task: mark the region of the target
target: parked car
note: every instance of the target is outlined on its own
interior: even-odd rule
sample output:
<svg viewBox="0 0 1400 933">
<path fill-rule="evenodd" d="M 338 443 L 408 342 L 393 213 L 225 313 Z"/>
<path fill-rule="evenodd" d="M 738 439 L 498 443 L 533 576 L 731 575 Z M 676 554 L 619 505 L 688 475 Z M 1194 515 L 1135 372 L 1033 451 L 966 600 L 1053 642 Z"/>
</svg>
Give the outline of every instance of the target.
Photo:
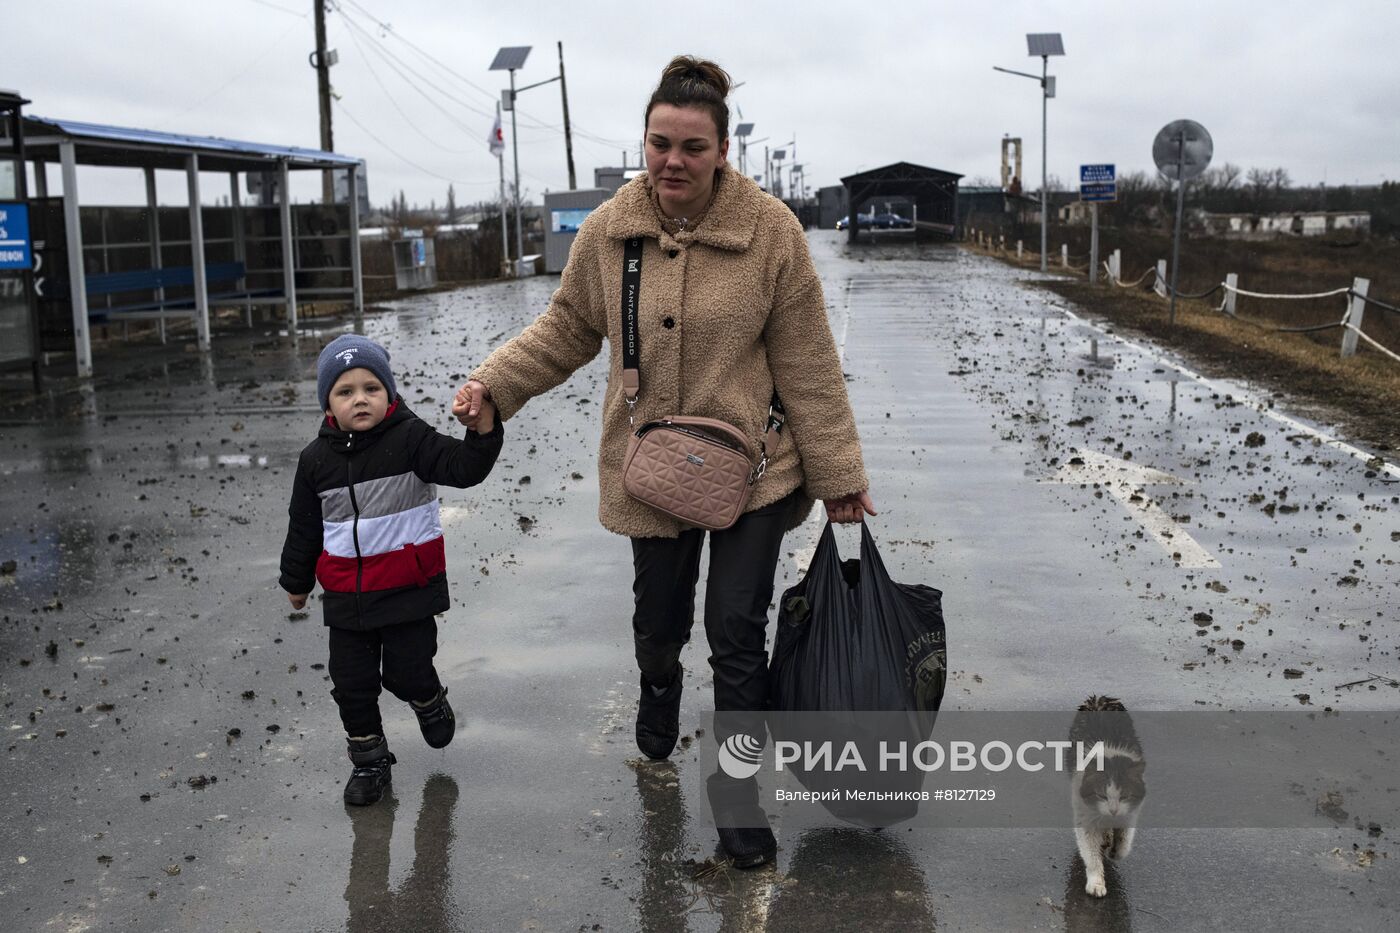
<svg viewBox="0 0 1400 933">
<path fill-rule="evenodd" d="M 895 213 L 878 213 L 872 218 L 868 225 L 878 229 L 912 229 L 914 225 L 911 220 Z"/>
<path fill-rule="evenodd" d="M 887 212 L 867 215 L 859 215 L 858 221 L 861 228 L 866 229 L 911 229 L 915 226 L 912 221 L 896 213 Z M 848 228 L 850 221 L 849 214 L 839 219 L 834 227 L 838 230 L 844 230 Z"/>
</svg>

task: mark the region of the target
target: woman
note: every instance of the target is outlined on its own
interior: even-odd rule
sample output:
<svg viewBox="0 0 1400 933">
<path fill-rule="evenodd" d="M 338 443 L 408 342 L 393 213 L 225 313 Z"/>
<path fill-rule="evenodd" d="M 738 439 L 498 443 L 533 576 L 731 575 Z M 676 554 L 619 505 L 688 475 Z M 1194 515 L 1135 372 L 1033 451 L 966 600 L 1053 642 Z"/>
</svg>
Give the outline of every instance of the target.
<svg viewBox="0 0 1400 933">
<path fill-rule="evenodd" d="M 531 398 L 559 384 L 598 353 L 606 336 L 611 356 L 599 466 L 601 523 L 632 540 L 634 563 L 634 643 L 642 680 L 636 734 L 639 749 L 654 760 L 669 756 L 678 738 L 682 675 L 679 657 L 692 625 L 700 555 L 705 536 L 626 494 L 621 474 L 631 425 L 677 413 L 722 419 L 746 432 L 755 451 L 763 444 L 771 460 L 736 525 L 710 535 L 711 556 L 704 618 L 713 667 L 716 711 L 757 711 L 767 706 L 765 630 L 782 536 L 804 520 L 814 499 L 823 499 L 831 522 L 854 522 L 875 513 L 818 275 L 810 259 L 803 230 L 789 208 L 728 166 L 728 75 L 713 63 L 682 55 L 668 65 L 645 110 L 646 170 L 584 221 L 549 309 L 521 334 L 494 352 L 459 391 L 472 417 L 489 402 L 508 420 Z M 641 389 L 631 413 L 622 387 L 621 306 L 624 240 L 643 238 L 638 327 Z M 756 789 L 710 785 L 723 847 L 738 865 L 770 861 L 776 846 L 767 822 L 726 830 L 722 811 L 757 807 Z M 786 414 L 786 424 L 765 434 L 775 388 Z"/>
</svg>

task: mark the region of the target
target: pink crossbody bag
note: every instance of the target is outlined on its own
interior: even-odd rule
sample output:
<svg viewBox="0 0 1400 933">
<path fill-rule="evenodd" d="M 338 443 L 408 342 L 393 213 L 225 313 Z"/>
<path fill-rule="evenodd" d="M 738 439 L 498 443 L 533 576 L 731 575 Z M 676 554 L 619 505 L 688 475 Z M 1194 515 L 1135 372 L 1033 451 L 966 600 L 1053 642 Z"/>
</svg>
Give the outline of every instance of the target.
<svg viewBox="0 0 1400 933">
<path fill-rule="evenodd" d="M 631 417 L 640 391 L 640 357 L 637 322 L 643 240 L 636 238 L 626 241 L 622 282 L 623 388 L 629 411 L 629 444 L 623 467 L 624 490 L 632 497 L 689 525 L 710 530 L 727 530 L 743 515 L 755 483 L 764 475 L 768 462 L 766 439 L 770 429 L 781 433 L 785 414 L 775 390 L 756 462 L 743 431 L 721 420 L 701 417 L 674 415 L 636 425 Z"/>
</svg>

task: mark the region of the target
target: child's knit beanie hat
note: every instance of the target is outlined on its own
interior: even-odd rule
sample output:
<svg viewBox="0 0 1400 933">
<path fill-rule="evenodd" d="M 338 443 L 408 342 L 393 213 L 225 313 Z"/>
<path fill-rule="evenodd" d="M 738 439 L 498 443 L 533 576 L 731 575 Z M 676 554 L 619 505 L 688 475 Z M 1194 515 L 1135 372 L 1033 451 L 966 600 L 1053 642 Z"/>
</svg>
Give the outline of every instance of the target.
<svg viewBox="0 0 1400 933">
<path fill-rule="evenodd" d="M 385 387 L 390 403 L 396 398 L 397 389 L 390 367 L 390 356 L 386 349 L 368 338 L 353 334 L 344 334 L 331 341 L 320 353 L 317 363 L 317 395 L 322 412 L 329 409 L 329 394 L 334 384 L 346 370 L 354 368 L 365 368 L 375 375 Z"/>
</svg>

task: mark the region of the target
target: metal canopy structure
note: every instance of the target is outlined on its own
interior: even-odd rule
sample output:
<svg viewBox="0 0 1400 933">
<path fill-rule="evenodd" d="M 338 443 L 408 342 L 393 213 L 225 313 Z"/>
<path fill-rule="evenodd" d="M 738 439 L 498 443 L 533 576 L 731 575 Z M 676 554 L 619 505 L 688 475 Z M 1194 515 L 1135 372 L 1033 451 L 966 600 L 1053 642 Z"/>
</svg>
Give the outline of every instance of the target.
<svg viewBox="0 0 1400 933">
<path fill-rule="evenodd" d="M 166 169 L 184 169 L 187 155 L 196 154 L 200 157 L 200 171 L 274 171 L 279 161 L 286 160 L 292 169 L 328 169 L 356 167 L 361 160 L 335 153 L 212 137 L 205 137 L 46 118 L 25 114 L 27 150 L 31 158 L 42 158 L 46 141 L 52 157 L 60 140 L 70 140 L 78 148 L 79 164 L 132 167 L 134 152 L 141 152 L 140 166 Z"/>
<path fill-rule="evenodd" d="M 193 306 L 191 310 L 156 310 L 142 314 L 160 320 L 163 336 L 166 316 L 192 316 L 201 353 L 210 351 L 209 296 L 200 195 L 200 172 L 227 172 L 230 176 L 230 202 L 235 213 L 240 209 L 239 173 L 278 173 L 283 279 L 280 295 L 242 298 L 241 304 L 284 304 L 289 330 L 297 327 L 296 261 L 288 173 L 298 170 L 347 169 L 349 213 L 348 229 L 352 302 L 356 317 L 363 312 L 356 169 L 363 161 L 336 153 L 293 147 L 24 115 L 25 159 L 35 162 L 36 197 L 48 197 L 46 163 L 55 162 L 61 165 L 64 221 L 77 373 L 82 377 L 92 376 L 91 338 L 76 166 L 86 165 L 140 169 L 145 173 L 148 211 L 153 219 L 157 214 L 155 170 L 176 170 L 186 174 L 188 190 Z M 159 229 L 151 240 L 159 273 Z"/>
<path fill-rule="evenodd" d="M 957 193 L 960 174 L 905 162 L 900 162 L 841 178 L 842 183 L 846 190 L 850 221 L 847 228 L 850 243 L 856 242 L 859 226 L 859 216 L 864 205 L 882 198 L 907 198 L 915 204 L 915 231 L 949 237 L 955 235 L 957 223 Z"/>
</svg>

